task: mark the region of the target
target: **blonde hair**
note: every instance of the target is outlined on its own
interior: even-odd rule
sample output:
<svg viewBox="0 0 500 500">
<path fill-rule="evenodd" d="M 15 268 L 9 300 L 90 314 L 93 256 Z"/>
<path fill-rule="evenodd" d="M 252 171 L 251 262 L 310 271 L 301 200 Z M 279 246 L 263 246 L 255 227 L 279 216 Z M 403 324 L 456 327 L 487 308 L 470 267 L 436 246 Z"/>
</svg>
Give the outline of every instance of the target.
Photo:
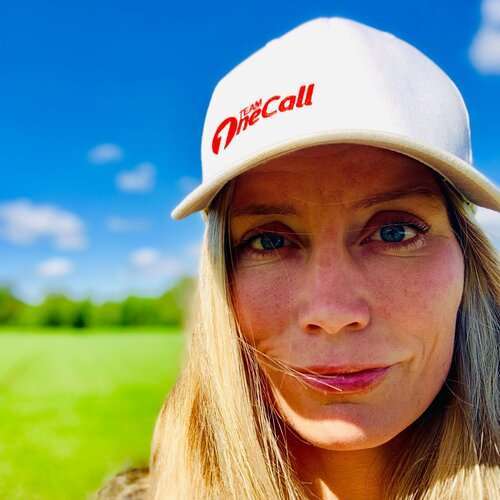
<svg viewBox="0 0 500 500">
<path fill-rule="evenodd" d="M 206 223 L 197 292 L 188 329 L 187 348 L 182 372 L 164 404 L 155 425 L 150 463 L 150 499 L 212 499 L 229 498 L 253 500 L 304 499 L 308 496 L 294 470 L 287 446 L 284 426 L 269 403 L 269 391 L 252 349 L 244 340 L 236 320 L 231 300 L 228 212 L 233 183 L 229 183 L 216 197 L 206 213 Z M 496 498 L 500 489 L 499 464 L 499 430 L 500 414 L 499 391 L 499 329 L 500 275 L 497 252 L 466 209 L 460 195 L 441 182 L 447 204 L 450 222 L 463 252 L 465 264 L 464 292 L 457 317 L 455 344 L 451 368 L 445 383 L 432 404 L 410 427 L 409 441 L 392 465 L 385 487 L 388 499 L 460 500 Z"/>
</svg>

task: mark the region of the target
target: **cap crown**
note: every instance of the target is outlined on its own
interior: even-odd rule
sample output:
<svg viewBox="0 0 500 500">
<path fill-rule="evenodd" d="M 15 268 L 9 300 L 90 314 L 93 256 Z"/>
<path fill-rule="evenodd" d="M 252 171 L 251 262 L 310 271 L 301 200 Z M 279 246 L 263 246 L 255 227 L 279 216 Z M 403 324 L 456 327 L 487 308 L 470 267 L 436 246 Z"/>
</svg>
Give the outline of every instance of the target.
<svg viewBox="0 0 500 500">
<path fill-rule="evenodd" d="M 314 19 L 269 42 L 237 66 L 219 81 L 213 93 L 205 119 L 201 146 L 203 182 L 210 182 L 233 165 L 242 163 L 294 138 L 299 141 L 308 137 L 326 135 L 337 131 L 362 130 L 392 133 L 448 152 L 472 164 L 469 118 L 462 96 L 453 82 L 434 62 L 413 46 L 391 34 L 345 18 L 335 17 Z"/>
</svg>

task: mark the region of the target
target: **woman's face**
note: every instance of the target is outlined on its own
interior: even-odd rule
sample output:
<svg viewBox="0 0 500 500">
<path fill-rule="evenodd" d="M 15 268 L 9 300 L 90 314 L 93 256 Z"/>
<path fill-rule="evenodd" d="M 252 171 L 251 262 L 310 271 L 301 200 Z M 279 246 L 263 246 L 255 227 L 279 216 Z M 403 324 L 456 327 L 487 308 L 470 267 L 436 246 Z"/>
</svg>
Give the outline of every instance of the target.
<svg viewBox="0 0 500 500">
<path fill-rule="evenodd" d="M 311 148 L 272 160 L 243 174 L 236 179 L 230 217 L 233 259 L 232 290 L 238 321 L 248 342 L 261 352 L 259 363 L 269 380 L 278 411 L 301 437 L 319 447 L 332 450 L 351 450 L 375 447 L 392 439 L 417 419 L 431 403 L 443 385 L 451 364 L 456 318 L 463 288 L 463 258 L 449 222 L 441 190 L 430 169 L 411 158 L 383 149 L 357 145 L 331 145 Z M 344 390 L 322 389 L 337 379 L 316 378 L 316 386 L 268 362 L 270 358 L 302 371 L 359 365 L 390 367 L 369 387 L 341 386 Z"/>
</svg>

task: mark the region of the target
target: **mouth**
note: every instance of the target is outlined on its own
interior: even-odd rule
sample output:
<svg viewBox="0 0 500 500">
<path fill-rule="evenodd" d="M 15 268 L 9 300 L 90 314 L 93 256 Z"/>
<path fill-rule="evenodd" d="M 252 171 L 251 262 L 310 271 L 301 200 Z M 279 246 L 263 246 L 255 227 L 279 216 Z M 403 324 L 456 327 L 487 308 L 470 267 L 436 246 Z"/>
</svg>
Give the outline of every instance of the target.
<svg viewBox="0 0 500 500">
<path fill-rule="evenodd" d="M 313 389 L 335 394 L 343 393 L 348 393 L 363 392 L 374 389 L 385 377 L 387 373 L 393 365 L 387 366 L 379 366 L 359 369 L 359 366 L 341 367 L 310 367 L 306 370 L 296 370 L 296 374 L 297 378 Z"/>
<path fill-rule="evenodd" d="M 381 368 L 385 368 L 392 365 L 381 363 L 361 364 L 356 364 L 324 365 L 312 365 L 302 368 L 296 367 L 292 367 L 295 371 L 306 374 L 317 375 L 327 375 L 346 374 L 364 371 Z"/>
</svg>

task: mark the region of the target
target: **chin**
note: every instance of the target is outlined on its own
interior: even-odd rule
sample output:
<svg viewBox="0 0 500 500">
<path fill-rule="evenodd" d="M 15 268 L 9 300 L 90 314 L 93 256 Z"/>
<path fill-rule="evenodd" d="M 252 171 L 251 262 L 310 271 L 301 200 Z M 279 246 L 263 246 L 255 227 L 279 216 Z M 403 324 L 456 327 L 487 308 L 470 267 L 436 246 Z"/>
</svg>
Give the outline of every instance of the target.
<svg viewBox="0 0 500 500">
<path fill-rule="evenodd" d="M 286 419 L 289 427 L 292 429 L 294 434 L 299 436 L 299 439 L 319 448 L 334 451 L 351 451 L 372 448 L 380 446 L 389 441 L 399 434 L 403 429 L 393 429 L 383 425 L 379 422 L 362 423 L 358 420 L 339 417 L 322 418 L 314 419 L 304 418 L 298 415 L 288 415 Z"/>
<path fill-rule="evenodd" d="M 316 447 L 333 451 L 344 451 L 365 449 L 379 446 L 385 443 L 389 439 L 384 439 L 380 436 L 372 436 L 368 435 L 361 430 L 349 424 L 339 423 L 334 426 L 330 429 L 325 429 L 326 432 L 319 432 L 317 428 L 313 430 L 306 429 L 294 430 L 304 440 Z"/>
</svg>

